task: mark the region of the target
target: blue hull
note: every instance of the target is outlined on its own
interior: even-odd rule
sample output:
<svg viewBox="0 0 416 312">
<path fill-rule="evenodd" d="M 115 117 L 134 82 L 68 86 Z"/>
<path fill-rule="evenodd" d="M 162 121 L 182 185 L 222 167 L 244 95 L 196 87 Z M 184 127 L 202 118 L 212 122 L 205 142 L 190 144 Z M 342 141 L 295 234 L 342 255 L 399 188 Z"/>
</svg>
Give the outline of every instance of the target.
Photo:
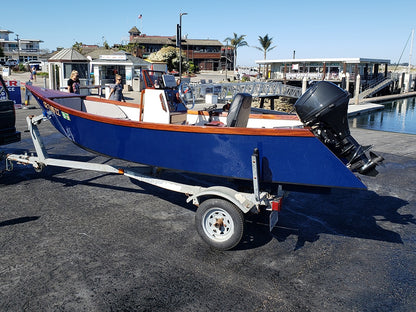
<svg viewBox="0 0 416 312">
<path fill-rule="evenodd" d="M 67 108 L 48 99 L 53 97 L 51 93 L 58 95 L 56 91 L 47 92 L 35 87 L 30 88 L 43 110 L 57 130 L 78 145 L 101 154 L 142 164 L 202 174 L 231 178 L 252 180 L 252 172 L 251 157 L 256 147 L 259 152 L 261 182 L 268 182 L 293 185 L 348 188 L 365 188 L 364 184 L 320 141 L 307 129 L 290 130 L 272 129 L 221 128 L 193 126 L 163 125 L 100 117 Z"/>
</svg>

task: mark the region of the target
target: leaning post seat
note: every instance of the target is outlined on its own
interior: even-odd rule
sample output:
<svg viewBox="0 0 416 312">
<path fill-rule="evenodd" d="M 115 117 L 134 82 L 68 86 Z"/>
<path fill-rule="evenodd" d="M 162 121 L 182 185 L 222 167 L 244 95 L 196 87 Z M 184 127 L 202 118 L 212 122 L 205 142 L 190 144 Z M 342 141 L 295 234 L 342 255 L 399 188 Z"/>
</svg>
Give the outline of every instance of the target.
<svg viewBox="0 0 416 312">
<path fill-rule="evenodd" d="M 206 126 L 235 127 L 247 127 L 249 117 L 251 110 L 252 96 L 247 93 L 237 93 L 234 97 L 231 103 L 229 111 L 227 116 L 226 125 L 219 121 L 212 121 L 206 124 Z"/>
<path fill-rule="evenodd" d="M 248 122 L 249 116 L 251 111 L 252 97 L 249 93 L 237 93 L 231 103 L 227 118 L 227 127 L 246 127 Z"/>
</svg>

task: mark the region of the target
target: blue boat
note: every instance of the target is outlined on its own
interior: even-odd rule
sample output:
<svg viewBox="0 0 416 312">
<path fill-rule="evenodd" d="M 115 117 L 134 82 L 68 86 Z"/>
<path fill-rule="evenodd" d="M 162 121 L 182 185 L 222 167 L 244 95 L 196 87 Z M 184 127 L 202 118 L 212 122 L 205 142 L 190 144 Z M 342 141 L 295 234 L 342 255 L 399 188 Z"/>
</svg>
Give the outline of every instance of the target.
<svg viewBox="0 0 416 312">
<path fill-rule="evenodd" d="M 269 229 L 273 228 L 277 222 L 283 199 L 288 190 L 307 191 L 313 192 L 335 188 L 349 188 L 362 189 L 366 187 L 355 174 L 377 175 L 376 166 L 384 159 L 369 151 L 370 147 L 361 146 L 350 134 L 347 118 L 348 93 L 331 83 L 323 81 L 314 84 L 294 103 L 297 115 L 277 114 L 251 114 L 251 95 L 242 93 L 235 96 L 227 111 L 219 111 L 212 109 L 198 111 L 187 109 L 186 100 L 190 96 L 178 91 L 173 77 L 164 74 L 155 84 L 152 76 L 144 71 L 144 80 L 146 87 L 141 93 L 141 103 L 125 103 L 95 97 L 72 94 L 27 85 L 43 110 L 43 115 L 26 119 L 38 156 L 18 155 L 8 155 L 8 160 L 32 165 L 38 171 L 49 165 L 121 174 L 140 181 L 187 195 L 187 201 L 197 205 L 195 220 L 197 231 L 203 240 L 216 249 L 227 250 L 233 248 L 240 242 L 244 232 L 244 213 L 256 213 L 269 212 Z M 231 179 L 239 184 L 236 188 L 227 186 L 218 179 L 208 187 L 180 183 L 138 173 L 128 168 L 118 168 L 108 165 L 49 158 L 42 144 L 37 125 L 45 117 L 67 138 L 84 149 L 111 157 L 151 166 Z M 248 192 L 240 191 L 240 186 L 248 187 L 246 181 L 253 182 Z"/>
<path fill-rule="evenodd" d="M 322 138 L 322 131 L 328 136 L 328 124 L 324 122 L 320 137 L 312 127 L 303 126 L 311 121 L 283 115 L 272 115 L 250 114 L 251 96 L 247 94 L 239 94 L 233 101 L 229 112 L 219 113 L 213 119 L 212 114 L 188 110 L 177 95 L 176 89 L 167 85 L 159 89 L 149 82 L 146 88 L 142 91 L 140 104 L 120 102 L 89 96 L 84 96 L 51 90 L 33 86 L 28 87 L 55 128 L 74 143 L 87 150 L 112 157 L 147 165 L 207 175 L 246 180 L 252 180 L 252 166 L 250 160 L 254 150 L 259 154 L 259 181 L 287 186 L 295 185 L 334 188 L 366 188 L 352 171 L 360 171 L 364 166 L 366 171 L 374 171 L 377 161 L 373 161 L 375 157 L 367 158 L 361 146 L 349 140 L 337 155 L 338 143 L 324 144 L 329 138 Z M 297 109 L 299 115 L 311 101 L 321 90 L 317 89 L 308 91 L 298 101 L 295 106 L 308 98 L 308 103 Z M 360 167 L 355 167 L 351 159 L 358 156 L 345 157 L 345 148 L 358 152 Z M 345 92 L 334 85 L 329 88 L 341 93 L 341 101 L 345 100 Z M 346 137 L 338 139 L 342 143 Z M 312 112 L 312 116 L 316 116 L 317 112 Z M 340 96 L 332 94 L 332 98 Z M 325 83 L 321 88 L 328 87 Z"/>
</svg>

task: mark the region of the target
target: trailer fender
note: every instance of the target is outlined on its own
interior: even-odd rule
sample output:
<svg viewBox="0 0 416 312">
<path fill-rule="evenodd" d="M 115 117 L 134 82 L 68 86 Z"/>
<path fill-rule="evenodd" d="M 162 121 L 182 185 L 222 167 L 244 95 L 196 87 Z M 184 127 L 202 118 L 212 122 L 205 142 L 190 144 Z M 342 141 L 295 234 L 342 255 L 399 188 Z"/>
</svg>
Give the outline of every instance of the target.
<svg viewBox="0 0 416 312">
<path fill-rule="evenodd" d="M 239 192 L 230 188 L 221 186 L 213 186 L 211 187 L 205 188 L 200 192 L 196 193 L 192 195 L 187 198 L 187 202 L 192 201 L 194 205 L 199 205 L 199 198 L 206 196 L 213 197 L 217 197 L 222 198 L 232 203 L 238 207 L 243 213 L 247 213 L 249 211 L 255 206 L 257 205 L 254 194 L 245 193 Z"/>
</svg>

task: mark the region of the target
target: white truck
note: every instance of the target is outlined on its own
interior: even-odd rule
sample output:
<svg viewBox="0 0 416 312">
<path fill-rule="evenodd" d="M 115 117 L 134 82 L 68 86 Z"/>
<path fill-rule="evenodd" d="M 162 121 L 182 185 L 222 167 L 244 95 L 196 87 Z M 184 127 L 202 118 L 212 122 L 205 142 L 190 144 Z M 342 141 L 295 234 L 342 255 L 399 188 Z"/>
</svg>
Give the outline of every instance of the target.
<svg viewBox="0 0 416 312">
<path fill-rule="evenodd" d="M 241 79 L 244 75 L 252 77 L 257 77 L 259 73 L 257 68 L 253 67 L 241 67 L 241 66 L 237 68 L 236 74 L 239 74 Z"/>
</svg>

